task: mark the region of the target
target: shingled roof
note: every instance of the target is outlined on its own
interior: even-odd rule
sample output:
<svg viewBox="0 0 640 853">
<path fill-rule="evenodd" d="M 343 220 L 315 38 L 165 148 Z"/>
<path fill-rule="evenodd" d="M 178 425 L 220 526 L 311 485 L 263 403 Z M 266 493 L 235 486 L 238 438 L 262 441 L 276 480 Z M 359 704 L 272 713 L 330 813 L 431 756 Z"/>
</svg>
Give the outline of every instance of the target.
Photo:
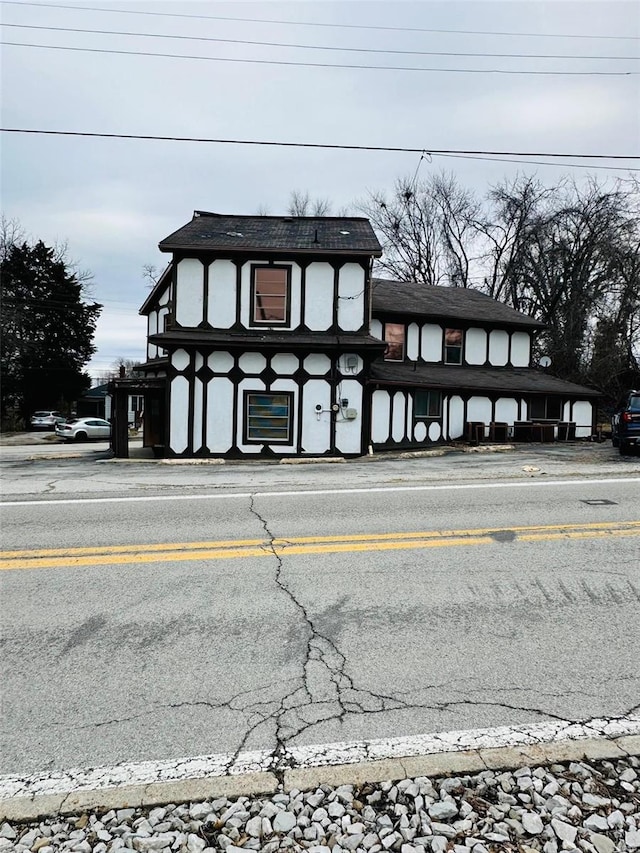
<svg viewBox="0 0 640 853">
<path fill-rule="evenodd" d="M 413 282 L 405 282 L 374 278 L 372 282 L 372 308 L 374 316 L 383 315 L 400 315 L 426 319 L 482 322 L 531 328 L 543 328 L 544 324 L 476 290 L 460 287 L 436 286 Z"/>
<path fill-rule="evenodd" d="M 362 254 L 379 257 L 382 250 L 368 219 L 359 217 L 238 216 L 195 211 L 191 221 L 160 242 L 160 251 L 194 250 L 239 251 L 243 252 L 274 251 L 309 254 Z"/>
<path fill-rule="evenodd" d="M 462 391 L 519 393 L 548 394 L 581 397 L 596 397 L 601 396 L 598 391 L 560 379 L 541 370 L 529 368 L 487 367 L 466 367 L 455 365 L 429 364 L 417 362 L 404 364 L 378 361 L 372 365 L 369 382 L 375 384 L 399 386 L 403 385 L 437 389 L 457 389 Z"/>
</svg>

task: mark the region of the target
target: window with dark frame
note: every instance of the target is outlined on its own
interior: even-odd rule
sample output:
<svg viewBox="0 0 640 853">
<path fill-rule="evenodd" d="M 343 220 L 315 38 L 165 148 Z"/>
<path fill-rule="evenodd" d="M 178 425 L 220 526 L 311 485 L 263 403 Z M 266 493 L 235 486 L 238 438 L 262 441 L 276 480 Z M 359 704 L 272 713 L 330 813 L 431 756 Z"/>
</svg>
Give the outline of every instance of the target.
<svg viewBox="0 0 640 853">
<path fill-rule="evenodd" d="M 558 396 L 542 396 L 531 398 L 529 402 L 529 420 L 552 420 L 561 421 L 562 409 L 561 398 Z"/>
<path fill-rule="evenodd" d="M 288 324 L 289 318 L 289 293 L 290 267 L 260 266 L 252 267 L 251 320 L 252 325 Z"/>
<path fill-rule="evenodd" d="M 462 353 L 463 333 L 461 329 L 455 329 L 447 328 L 445 330 L 444 341 L 445 339 L 444 360 L 445 364 L 462 364 Z"/>
<path fill-rule="evenodd" d="M 279 393 L 245 392 L 245 438 L 246 442 L 278 443 L 287 444 L 291 443 L 293 420 L 293 394 L 289 392 Z"/>
<path fill-rule="evenodd" d="M 404 361 L 405 339 L 405 328 L 404 324 L 394 323 L 384 323 L 384 340 L 387 345 L 384 355 L 384 360 L 389 361 Z"/>
<path fill-rule="evenodd" d="M 442 411 L 442 392 L 433 390 L 417 390 L 414 394 L 414 418 L 437 418 L 441 417 Z"/>
</svg>

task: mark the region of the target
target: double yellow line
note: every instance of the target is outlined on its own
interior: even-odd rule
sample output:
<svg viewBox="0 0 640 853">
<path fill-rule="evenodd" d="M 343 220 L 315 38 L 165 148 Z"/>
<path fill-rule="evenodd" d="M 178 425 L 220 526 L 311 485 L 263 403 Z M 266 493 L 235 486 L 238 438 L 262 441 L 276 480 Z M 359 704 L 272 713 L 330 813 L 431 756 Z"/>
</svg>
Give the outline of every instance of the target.
<svg viewBox="0 0 640 853">
<path fill-rule="evenodd" d="M 639 536 L 640 532 L 640 521 L 563 525 L 556 525 L 385 533 L 263 539 L 230 540 L 154 544 L 101 546 L 77 548 L 0 551 L 0 570 L 36 569 L 142 563 L 176 562 L 200 560 L 218 560 L 281 555 L 370 552 L 375 551 L 434 548 L 477 545 L 514 541 L 525 542 Z"/>
</svg>

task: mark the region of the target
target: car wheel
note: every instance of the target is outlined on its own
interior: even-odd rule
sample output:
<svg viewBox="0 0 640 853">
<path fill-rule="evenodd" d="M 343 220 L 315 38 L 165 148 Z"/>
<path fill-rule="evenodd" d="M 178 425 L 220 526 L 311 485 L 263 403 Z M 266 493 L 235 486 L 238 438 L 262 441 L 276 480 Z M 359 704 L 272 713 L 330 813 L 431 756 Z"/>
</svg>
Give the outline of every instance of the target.
<svg viewBox="0 0 640 853">
<path fill-rule="evenodd" d="M 78 431 L 75 435 L 75 441 L 86 441 L 88 437 L 86 432 L 82 431 Z"/>
<path fill-rule="evenodd" d="M 613 433 L 612 433 L 611 437 L 612 445 L 615 448 L 619 447 L 619 439 L 617 435 Z"/>
<path fill-rule="evenodd" d="M 619 452 L 621 456 L 631 455 L 632 451 L 630 446 L 625 440 L 619 440 Z"/>
</svg>

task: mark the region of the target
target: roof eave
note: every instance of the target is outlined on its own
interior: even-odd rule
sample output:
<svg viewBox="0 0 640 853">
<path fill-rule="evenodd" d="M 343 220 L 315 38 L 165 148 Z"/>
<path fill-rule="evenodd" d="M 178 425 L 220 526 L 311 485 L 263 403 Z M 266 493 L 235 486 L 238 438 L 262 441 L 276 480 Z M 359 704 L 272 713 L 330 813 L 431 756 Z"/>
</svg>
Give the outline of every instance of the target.
<svg viewBox="0 0 640 853">
<path fill-rule="evenodd" d="M 177 251 L 190 252 L 197 252 L 201 251 L 238 254 L 246 255 L 250 254 L 263 255 L 273 253 L 279 253 L 291 255 L 315 255 L 322 254 L 326 255 L 379 257 L 383 254 L 381 249 L 332 249 L 327 247 L 299 248 L 294 248 L 290 246 L 272 247 L 221 246 L 199 245 L 186 245 L 182 243 L 169 243 L 162 241 L 159 245 L 160 252 L 173 252 Z"/>
</svg>

